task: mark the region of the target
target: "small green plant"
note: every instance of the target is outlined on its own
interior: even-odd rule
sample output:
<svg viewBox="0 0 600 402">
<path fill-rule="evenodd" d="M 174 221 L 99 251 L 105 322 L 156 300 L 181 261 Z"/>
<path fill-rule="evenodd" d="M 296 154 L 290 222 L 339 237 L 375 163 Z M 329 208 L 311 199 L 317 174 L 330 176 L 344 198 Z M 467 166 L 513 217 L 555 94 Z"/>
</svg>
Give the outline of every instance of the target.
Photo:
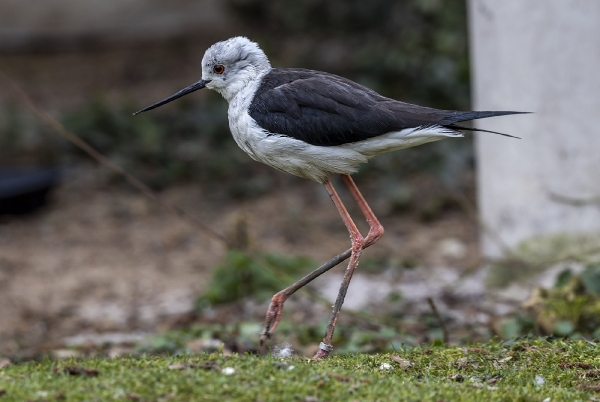
<svg viewBox="0 0 600 402">
<path fill-rule="evenodd" d="M 576 262 L 590 266 L 600 265 L 600 232 L 583 232 L 581 233 L 561 233 L 553 235 L 533 237 L 525 240 L 512 249 L 510 253 L 503 258 L 493 262 L 487 278 L 488 284 L 495 287 L 505 287 L 514 282 L 525 282 L 538 275 L 549 267 L 562 262 Z M 567 283 L 563 277 L 563 283 Z"/>
<path fill-rule="evenodd" d="M 276 274 L 272 267 L 276 267 L 277 272 L 282 272 L 289 276 L 298 277 L 303 272 L 315 265 L 309 258 L 303 257 L 287 256 L 269 253 L 263 253 L 259 255 L 260 259 L 264 264 L 257 259 L 251 257 L 247 254 L 236 250 L 229 250 L 222 263 L 214 269 L 212 278 L 207 287 L 207 291 L 198 299 L 198 307 L 201 308 L 205 306 L 223 304 L 237 301 L 246 297 L 252 297 L 259 301 L 264 301 L 289 284 Z"/>
<path fill-rule="evenodd" d="M 525 304 L 535 319 L 536 325 L 542 333 L 564 336 L 578 335 L 579 334 L 597 337 L 600 333 L 600 264 L 589 264 L 581 275 L 573 275 L 569 269 L 560 274 L 554 289 L 536 288 L 531 297 Z"/>
</svg>

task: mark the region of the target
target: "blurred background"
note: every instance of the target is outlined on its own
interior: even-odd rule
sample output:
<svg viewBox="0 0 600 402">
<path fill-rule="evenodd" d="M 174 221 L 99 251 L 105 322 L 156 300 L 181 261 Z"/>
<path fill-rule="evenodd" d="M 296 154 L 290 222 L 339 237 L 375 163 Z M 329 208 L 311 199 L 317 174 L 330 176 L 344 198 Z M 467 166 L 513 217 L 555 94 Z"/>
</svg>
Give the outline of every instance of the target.
<svg viewBox="0 0 600 402">
<path fill-rule="evenodd" d="M 201 58 L 211 43 L 241 34 L 259 43 L 275 67 L 298 67 L 328 71 L 354 80 L 394 99 L 443 109 L 519 110 L 537 113 L 481 122 L 480 127 L 505 132 L 524 138 L 517 140 L 482 133 L 475 144 L 472 135 L 379 156 L 361 169 L 354 179 L 387 230 L 383 239 L 364 254 L 347 296 L 334 341 L 339 351 L 377 351 L 430 342 L 462 343 L 527 335 L 600 336 L 600 207 L 598 181 L 599 80 L 592 67 L 600 61 L 599 33 L 600 6 L 581 1 L 509 1 L 500 5 L 489 0 L 317 1 L 214 0 L 165 2 L 150 0 L 59 0 L 31 5 L 15 0 L 0 0 L 0 354 L 28 357 L 50 352 L 59 357 L 90 353 L 203 351 L 221 347 L 233 352 L 264 351 L 257 342 L 270 296 L 349 247 L 346 229 L 321 185 L 276 171 L 254 161 L 237 148 L 228 130 L 226 102 L 216 93 L 203 90 L 150 113 L 132 117 L 131 113 L 199 80 Z M 289 299 L 274 342 L 287 340 L 301 353 L 312 354 L 319 342 L 344 269 L 341 265 Z M 18 85 L 36 106 L 105 156 L 224 238 L 208 234 L 187 218 L 181 218 L 129 185 L 122 177 L 89 157 L 36 115 L 12 84 Z M 347 205 L 363 230 L 368 229 L 351 201 Z"/>
</svg>

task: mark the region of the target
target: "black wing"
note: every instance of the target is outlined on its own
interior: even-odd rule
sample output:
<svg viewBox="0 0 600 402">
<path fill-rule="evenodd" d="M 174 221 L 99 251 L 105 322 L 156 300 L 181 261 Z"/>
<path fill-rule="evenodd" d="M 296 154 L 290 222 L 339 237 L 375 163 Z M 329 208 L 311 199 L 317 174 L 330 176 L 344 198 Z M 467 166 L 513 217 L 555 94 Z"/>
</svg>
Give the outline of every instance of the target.
<svg viewBox="0 0 600 402">
<path fill-rule="evenodd" d="M 444 126 L 454 130 L 463 129 L 452 125 L 456 122 L 507 114 L 514 114 L 516 112 L 462 112 L 441 110 L 414 105 L 386 98 L 372 90 L 345 78 L 323 72 L 301 69 L 272 69 L 263 79 L 249 108 L 249 114 L 263 128 L 270 132 L 291 137 L 317 146 L 332 146 L 355 142 L 378 136 L 393 131 L 424 126 Z"/>
</svg>

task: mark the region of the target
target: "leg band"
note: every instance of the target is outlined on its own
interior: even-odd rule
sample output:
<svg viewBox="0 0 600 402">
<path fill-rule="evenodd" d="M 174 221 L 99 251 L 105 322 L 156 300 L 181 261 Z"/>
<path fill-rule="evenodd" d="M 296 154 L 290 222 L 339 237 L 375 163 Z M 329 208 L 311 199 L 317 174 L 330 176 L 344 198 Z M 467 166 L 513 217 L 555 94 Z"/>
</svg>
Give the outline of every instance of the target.
<svg viewBox="0 0 600 402">
<path fill-rule="evenodd" d="M 334 349 L 332 345 L 324 344 L 326 343 L 321 342 L 319 346 L 320 349 L 327 352 L 330 352 Z"/>
</svg>

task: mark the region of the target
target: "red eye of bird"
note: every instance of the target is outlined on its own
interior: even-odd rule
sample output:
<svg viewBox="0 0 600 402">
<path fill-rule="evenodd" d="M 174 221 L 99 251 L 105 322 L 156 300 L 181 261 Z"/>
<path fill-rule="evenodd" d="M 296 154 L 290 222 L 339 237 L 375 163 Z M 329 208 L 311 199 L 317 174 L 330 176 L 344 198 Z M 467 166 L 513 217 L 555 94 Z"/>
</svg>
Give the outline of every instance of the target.
<svg viewBox="0 0 600 402">
<path fill-rule="evenodd" d="M 222 65 L 215 65 L 213 68 L 214 73 L 219 74 L 223 74 L 225 67 Z"/>
</svg>

